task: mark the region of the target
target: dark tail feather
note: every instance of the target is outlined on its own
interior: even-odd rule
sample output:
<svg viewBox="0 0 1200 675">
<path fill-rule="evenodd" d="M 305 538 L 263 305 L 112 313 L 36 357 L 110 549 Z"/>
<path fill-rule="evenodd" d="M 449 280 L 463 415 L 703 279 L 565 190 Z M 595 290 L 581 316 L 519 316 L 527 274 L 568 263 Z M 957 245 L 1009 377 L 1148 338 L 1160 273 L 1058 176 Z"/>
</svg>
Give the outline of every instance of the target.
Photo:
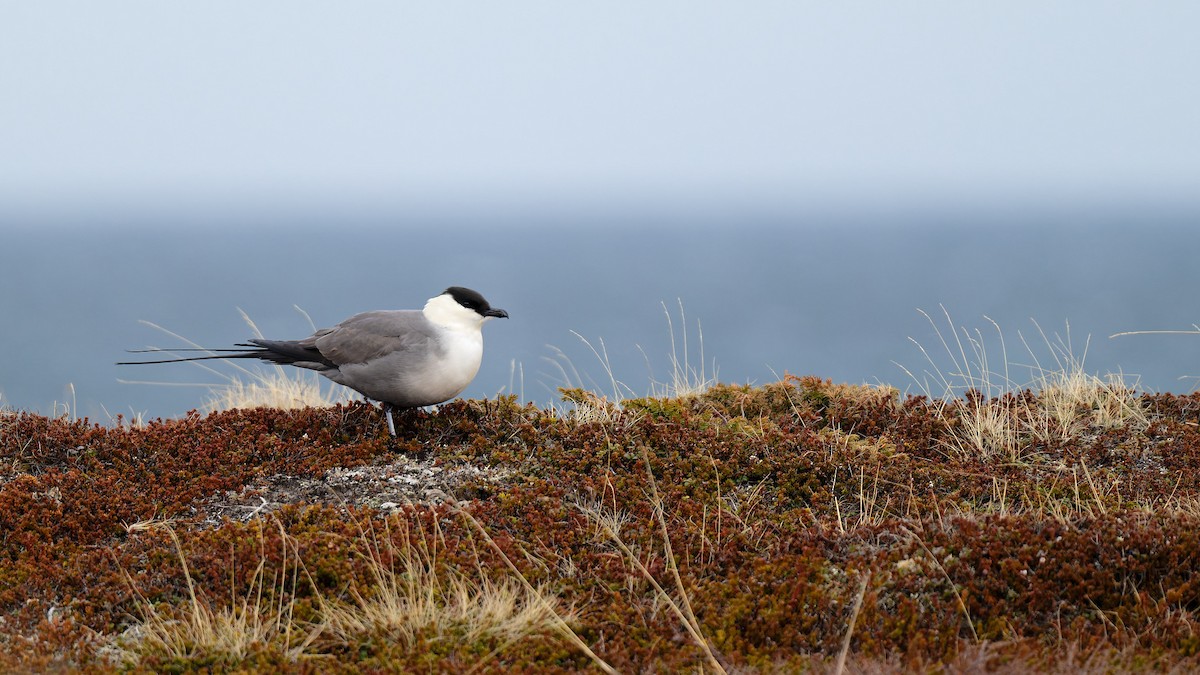
<svg viewBox="0 0 1200 675">
<path fill-rule="evenodd" d="M 253 353 L 260 359 L 283 365 L 290 365 L 299 363 L 312 364 L 321 364 L 325 368 L 337 368 L 337 364 L 329 360 L 314 347 L 304 345 L 302 341 L 283 341 L 259 339 L 254 339 L 248 344 L 236 346 L 257 347 L 263 351 Z M 314 368 L 320 371 L 324 368 Z"/>
<path fill-rule="evenodd" d="M 256 348 L 258 345 L 248 344 L 237 344 L 244 349 L 213 349 L 195 348 L 161 349 L 155 348 L 132 350 L 127 350 L 128 353 L 142 354 L 147 353 L 165 353 L 174 354 L 180 352 L 192 352 L 199 351 L 208 353 L 208 355 L 200 356 L 181 357 L 157 360 L 117 362 L 117 365 L 136 365 L 184 362 L 217 359 L 270 358 L 266 355 L 269 350 L 262 348 L 258 351 L 247 351 L 243 348 Z"/>
<path fill-rule="evenodd" d="M 212 349 L 196 348 L 127 350 L 131 353 L 171 353 L 199 351 L 208 353 L 203 356 L 178 357 L 167 359 L 143 361 L 117 362 L 117 365 L 136 365 L 170 363 L 220 359 L 259 359 L 281 365 L 300 364 L 304 367 L 321 370 L 338 366 L 326 358 L 315 348 L 307 347 L 296 341 L 256 340 L 235 345 L 242 349 Z M 307 364 L 320 363 L 324 368 Z"/>
<path fill-rule="evenodd" d="M 210 353 L 225 352 L 240 352 L 245 353 L 245 348 L 254 346 L 252 345 L 242 345 L 243 349 L 222 349 L 200 348 L 172 348 L 168 349 L 160 348 L 151 348 L 126 350 L 127 353 L 134 353 L 138 354 L 145 353 L 166 353 L 189 352 L 206 352 Z"/>
</svg>

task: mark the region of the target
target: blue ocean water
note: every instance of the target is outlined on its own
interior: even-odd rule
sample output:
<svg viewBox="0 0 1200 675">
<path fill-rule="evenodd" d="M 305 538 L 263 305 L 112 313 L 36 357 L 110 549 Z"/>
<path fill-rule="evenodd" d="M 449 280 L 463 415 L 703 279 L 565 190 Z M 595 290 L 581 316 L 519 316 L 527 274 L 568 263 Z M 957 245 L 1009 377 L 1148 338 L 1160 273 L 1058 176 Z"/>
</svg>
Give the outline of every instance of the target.
<svg viewBox="0 0 1200 675">
<path fill-rule="evenodd" d="M 556 400 L 565 356 L 587 386 L 608 392 L 609 374 L 575 332 L 606 352 L 614 374 L 638 395 L 670 375 L 671 339 L 664 307 L 670 312 L 679 359 L 686 334 L 689 361 L 698 369 L 702 339 L 705 370 L 727 383 L 765 383 L 786 374 L 811 374 L 846 382 L 888 383 L 917 393 L 923 373 L 934 369 L 912 339 L 922 344 L 943 373 L 954 369 L 923 309 L 939 321 L 943 336 L 950 337 L 942 306 L 956 327 L 983 336 L 990 359 L 1001 360 L 993 320 L 1002 328 L 1009 363 L 1055 366 L 1039 330 L 1064 338 L 1092 373 L 1120 372 L 1146 390 L 1188 392 L 1200 377 L 1200 335 L 1108 336 L 1131 330 L 1190 329 L 1200 321 L 1200 211 L 1129 209 L 966 209 L 778 214 L 728 211 L 708 216 L 548 213 L 505 217 L 389 215 L 344 217 L 319 213 L 248 217 L 151 215 L 62 218 L 52 223 L 5 215 L 0 260 L 0 348 L 0 404 L 51 413 L 56 402 L 73 404 L 75 414 L 105 423 L 114 415 L 176 416 L 203 403 L 204 388 L 123 384 L 118 379 L 218 383 L 222 380 L 189 365 L 116 367 L 128 348 L 184 345 L 138 321 L 149 320 L 205 346 L 224 347 L 252 336 L 236 310 L 243 309 L 267 337 L 300 338 L 312 330 L 299 307 L 320 327 L 367 309 L 418 307 L 450 284 L 474 287 L 512 316 L 486 325 L 484 365 L 465 397 L 511 392 L 542 404 Z M 1015 368 L 1010 377 L 1025 382 L 1028 372 Z"/>
</svg>

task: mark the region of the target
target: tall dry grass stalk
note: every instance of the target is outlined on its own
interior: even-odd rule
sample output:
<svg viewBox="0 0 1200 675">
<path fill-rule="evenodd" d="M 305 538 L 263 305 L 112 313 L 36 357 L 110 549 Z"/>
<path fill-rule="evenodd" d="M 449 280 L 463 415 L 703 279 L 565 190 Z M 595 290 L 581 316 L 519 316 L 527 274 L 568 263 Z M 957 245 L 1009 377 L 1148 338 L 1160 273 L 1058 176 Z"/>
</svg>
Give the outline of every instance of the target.
<svg viewBox="0 0 1200 675">
<path fill-rule="evenodd" d="M 601 505 L 576 504 L 576 506 L 620 552 L 625 561 L 637 570 L 640 576 L 652 586 L 657 596 L 678 619 L 691 639 L 701 650 L 710 669 L 714 672 L 723 674 L 728 672 L 718 658 L 715 648 L 704 634 L 703 629 L 693 610 L 676 561 L 665 518 L 665 507 L 657 491 L 657 483 L 651 468 L 648 450 L 643 446 L 642 453 L 648 481 L 649 498 L 663 541 L 663 555 L 675 594 L 668 592 L 649 570 L 636 552 L 632 550 L 620 535 L 620 528 L 625 516 L 608 511 Z"/>
<path fill-rule="evenodd" d="M 1065 443 L 1090 432 L 1116 428 L 1144 429 L 1149 423 L 1146 409 L 1134 385 L 1119 373 L 1101 377 L 1086 371 L 1084 364 L 1090 339 L 1086 340 L 1081 354 L 1076 355 L 1067 323 L 1065 335 L 1048 336 L 1037 323 L 1033 322 L 1050 358 L 1044 367 L 1030 343 L 1018 330 L 1018 335 L 1031 362 L 1019 365 L 1010 360 L 1003 332 L 994 320 L 984 317 L 994 328 L 1000 356 L 998 365 L 988 348 L 988 341 L 981 330 L 956 329 L 947 310 L 941 307 L 948 329 L 945 333 L 930 315 L 921 311 L 932 326 L 950 367 L 942 370 L 934 356 L 912 337 L 929 366 L 919 377 L 904 366 L 900 366 L 926 396 L 935 401 L 943 413 L 954 418 L 954 441 L 949 449 L 958 454 L 1019 463 L 1028 457 L 1031 444 Z M 1026 370 L 1030 377 L 1022 383 L 1013 379 L 1013 370 Z"/>
<path fill-rule="evenodd" d="M 570 626 L 566 619 L 549 604 L 544 602 L 549 611 L 547 615 L 553 629 L 587 656 L 598 667 L 603 671 L 614 675 L 617 671 L 593 651 L 578 635 Z M 501 559 L 512 574 L 530 593 L 535 591 L 533 586 L 486 530 L 463 506 L 460 502 L 454 502 L 456 511 Z M 534 597 L 543 598 L 540 594 L 535 593 Z"/>
<path fill-rule="evenodd" d="M 370 577 L 367 584 L 349 588 L 349 601 L 327 603 L 324 608 L 325 634 L 337 644 L 349 644 L 364 635 L 382 635 L 412 648 L 422 636 L 472 645 L 482 640 L 498 640 L 501 645 L 497 650 L 533 635 L 555 633 L 570 615 L 560 607 L 557 599 L 544 587 L 533 587 L 522 579 L 504 578 L 495 581 L 481 569 L 467 570 L 439 564 L 439 552 L 447 545 L 440 527 L 435 521 L 432 532 L 414 530 L 407 519 L 398 519 L 398 533 L 391 532 L 391 520 L 385 521 L 387 529 L 380 538 L 366 533 L 361 537 L 364 550 L 357 553 L 365 559 Z"/>
<path fill-rule="evenodd" d="M 355 553 L 364 561 L 367 578 L 353 581 L 346 592 L 335 597 L 317 593 L 310 597 L 306 620 L 296 619 L 297 585 L 302 581 L 312 588 L 318 588 L 302 562 L 297 543 L 274 518 L 280 539 L 280 561 L 269 566 L 264 533 L 260 530 L 260 558 L 247 591 L 239 594 L 232 590 L 226 602 L 210 599 L 197 587 L 177 533 L 168 522 L 140 522 L 126 528 L 132 534 L 157 529 L 166 530 L 173 544 L 187 586 L 187 602 L 181 607 L 153 603 L 140 592 L 130 574 L 123 570 L 142 620 L 123 637 L 120 650 L 123 661 L 135 665 L 153 657 L 170 660 L 205 660 L 234 665 L 254 654 L 267 652 L 291 661 L 343 653 L 364 640 L 379 636 L 412 647 L 422 638 L 460 645 L 470 654 L 484 641 L 497 644 L 476 665 L 483 668 L 491 657 L 519 641 L 539 635 L 563 635 L 603 667 L 607 667 L 567 625 L 574 618 L 545 587 L 533 587 L 506 558 L 515 577 L 497 579 L 480 568 L 469 570 L 438 562 L 446 541 L 437 524 L 431 532 L 414 526 L 403 516 L 388 521 L 383 534 L 361 527 Z"/>
<path fill-rule="evenodd" d="M 851 644 L 853 634 L 871 576 L 871 573 L 862 573 L 859 588 L 853 604 L 846 632 L 843 637 L 843 641 L 836 660 L 834 671 L 835 675 L 840 675 L 845 672 L 845 667 Z"/>
<path fill-rule="evenodd" d="M 1082 354 L 1076 357 L 1071 342 L 1069 323 L 1064 336 L 1055 335 L 1053 340 L 1035 323 L 1039 333 L 1054 361 L 1053 367 L 1045 368 L 1037 360 L 1035 351 L 1022 339 L 1033 362 L 1031 369 L 1034 375 L 1031 387 L 1037 394 L 1037 402 L 1040 413 L 1026 426 L 1042 440 L 1069 441 L 1092 429 L 1102 430 L 1131 427 L 1141 431 L 1149 424 L 1146 408 L 1136 391 L 1136 382 L 1129 384 L 1122 373 L 1110 373 L 1103 377 L 1087 372 L 1084 366 L 1091 336 L 1085 340 Z"/>
<path fill-rule="evenodd" d="M 1120 332 L 1109 336 L 1110 338 L 1138 335 L 1200 335 L 1200 324 L 1192 324 L 1192 330 L 1153 330 L 1131 331 Z M 1180 380 L 1193 380 L 1193 387 L 1191 391 L 1195 391 L 1200 388 L 1200 376 L 1194 375 L 1184 375 L 1179 377 Z"/>
<path fill-rule="evenodd" d="M 602 384 L 589 374 L 581 373 L 572 360 L 562 349 L 548 344 L 553 355 L 543 358 L 558 372 L 554 380 L 559 383 L 558 389 L 572 406 L 565 413 L 574 419 L 585 422 L 611 423 L 621 420 L 624 400 L 638 397 L 633 388 L 616 377 L 615 369 L 603 338 L 598 339 L 595 344 L 573 329 L 572 334 L 582 342 L 603 369 Z M 647 395 L 652 398 L 669 398 L 688 397 L 702 394 L 716 383 L 717 368 L 714 362 L 710 370 L 705 360 L 703 332 L 700 322 L 696 322 L 698 348 L 694 351 L 689 343 L 686 318 L 682 301 L 679 299 L 679 320 L 684 329 L 677 335 L 673 318 L 665 303 L 661 303 L 668 328 L 669 346 L 668 361 L 670 368 L 667 379 L 660 381 L 654 376 L 650 358 L 642 347 L 638 345 L 650 374 L 650 387 Z M 698 350 L 698 364 L 691 363 Z"/>
<path fill-rule="evenodd" d="M 260 529 L 259 539 L 262 550 L 248 592 L 239 596 L 232 591 L 227 603 L 210 600 L 197 588 L 177 533 L 169 523 L 145 524 L 129 531 L 164 529 L 171 539 L 186 582 L 189 602 L 183 607 L 156 605 L 141 594 L 129 573 L 123 570 L 127 582 L 136 599 L 142 621 L 127 634 L 137 636 L 131 644 L 123 645 L 123 656 L 135 663 L 149 656 L 178 660 L 203 658 L 237 662 L 258 651 L 273 651 L 294 662 L 305 654 L 322 631 L 320 624 L 295 621 L 293 613 L 296 584 L 302 570 L 293 541 L 282 531 L 282 525 L 275 522 L 280 531 L 282 561 L 279 568 L 267 575 L 266 566 L 265 537 Z"/>
<path fill-rule="evenodd" d="M 658 398 L 677 398 L 701 395 L 715 384 L 717 376 L 715 361 L 710 372 L 705 361 L 703 331 L 699 320 L 695 321 L 699 346 L 699 365 L 693 365 L 689 351 L 687 324 L 682 299 L 677 299 L 680 323 L 683 328 L 678 345 L 671 315 L 665 303 L 660 303 L 667 323 L 670 343 L 669 365 L 671 370 L 666 381 L 659 382 L 651 378 L 651 396 Z M 651 359 L 642 351 L 648 367 Z"/>
</svg>

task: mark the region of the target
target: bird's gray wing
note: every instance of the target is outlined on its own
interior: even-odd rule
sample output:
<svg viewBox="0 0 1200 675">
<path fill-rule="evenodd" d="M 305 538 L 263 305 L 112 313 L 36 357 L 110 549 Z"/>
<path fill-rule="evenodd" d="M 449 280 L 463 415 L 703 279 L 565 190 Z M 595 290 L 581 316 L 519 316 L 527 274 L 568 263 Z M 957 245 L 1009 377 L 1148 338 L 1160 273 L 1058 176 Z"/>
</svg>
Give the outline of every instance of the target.
<svg viewBox="0 0 1200 675">
<path fill-rule="evenodd" d="M 425 356 L 439 354 L 442 350 L 436 335 L 436 330 L 419 310 L 384 310 L 358 314 L 331 328 L 319 330 L 312 336 L 301 341 L 302 346 L 315 348 L 327 360 L 339 366 L 361 364 L 376 360 L 397 352 L 411 352 Z"/>
</svg>

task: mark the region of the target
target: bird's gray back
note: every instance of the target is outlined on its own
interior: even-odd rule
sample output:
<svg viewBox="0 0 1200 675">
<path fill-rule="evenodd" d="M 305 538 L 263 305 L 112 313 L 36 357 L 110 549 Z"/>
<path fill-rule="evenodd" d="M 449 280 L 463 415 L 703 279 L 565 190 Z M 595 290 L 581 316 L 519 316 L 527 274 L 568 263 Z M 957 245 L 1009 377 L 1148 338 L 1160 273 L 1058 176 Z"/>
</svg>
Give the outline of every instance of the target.
<svg viewBox="0 0 1200 675">
<path fill-rule="evenodd" d="M 406 354 L 420 360 L 430 357 L 440 357 L 444 350 L 438 338 L 437 328 L 427 320 L 420 310 L 381 310 L 357 314 L 331 328 L 320 330 L 305 340 L 318 350 L 325 358 L 339 366 L 363 364 L 386 357 L 399 357 L 402 361 Z"/>
</svg>

